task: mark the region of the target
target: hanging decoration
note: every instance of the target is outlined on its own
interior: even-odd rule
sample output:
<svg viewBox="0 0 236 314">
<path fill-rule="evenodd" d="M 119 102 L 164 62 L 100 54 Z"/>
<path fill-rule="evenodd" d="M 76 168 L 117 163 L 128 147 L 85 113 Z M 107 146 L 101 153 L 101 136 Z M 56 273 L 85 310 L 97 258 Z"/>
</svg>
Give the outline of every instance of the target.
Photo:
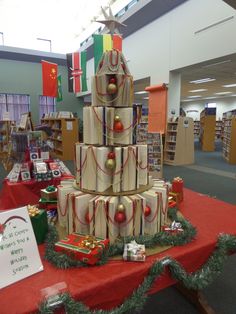
<svg viewBox="0 0 236 314">
<path fill-rule="evenodd" d="M 114 221 L 120 224 L 126 221 L 126 219 L 125 206 L 121 203 L 119 204 L 118 204 L 115 215 L 114 219 L 116 220 Z"/>
<path fill-rule="evenodd" d="M 114 120 L 113 130 L 118 133 L 118 132 L 122 132 L 124 131 L 124 127 L 123 123 L 122 123 L 119 115 L 115 115 Z"/>
</svg>

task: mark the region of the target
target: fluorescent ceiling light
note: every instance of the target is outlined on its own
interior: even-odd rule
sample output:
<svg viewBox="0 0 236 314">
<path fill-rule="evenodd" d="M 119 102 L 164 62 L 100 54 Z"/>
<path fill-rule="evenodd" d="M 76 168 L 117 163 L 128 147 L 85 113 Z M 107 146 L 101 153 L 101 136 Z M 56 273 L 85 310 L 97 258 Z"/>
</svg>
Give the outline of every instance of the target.
<svg viewBox="0 0 236 314">
<path fill-rule="evenodd" d="M 210 96 L 212 97 L 207 97 L 203 99 L 216 99 L 218 97 Z"/>
<path fill-rule="evenodd" d="M 209 108 L 215 108 L 216 107 L 216 103 L 208 103 L 207 106 Z"/>
<path fill-rule="evenodd" d="M 218 92 L 213 94 L 217 95 L 222 95 L 231 94 L 233 92 Z"/>
<path fill-rule="evenodd" d="M 222 87 L 230 88 L 231 87 L 236 87 L 236 84 L 229 84 L 227 85 L 222 85 Z"/>
<path fill-rule="evenodd" d="M 149 97 L 143 97 L 143 99 L 149 99 Z"/>
<path fill-rule="evenodd" d="M 190 99 L 185 99 L 181 100 L 181 102 L 189 102 L 193 100 Z"/>
<path fill-rule="evenodd" d="M 192 96 L 188 96 L 187 98 L 198 98 L 203 96 L 200 95 L 196 95 Z"/>
<path fill-rule="evenodd" d="M 193 93 L 198 92 L 207 91 L 207 89 L 197 89 L 195 90 L 189 90 L 189 92 Z"/>
<path fill-rule="evenodd" d="M 135 94 L 147 94 L 149 92 L 145 91 L 137 91 L 139 92 L 135 92 Z"/>
<path fill-rule="evenodd" d="M 226 63 L 231 62 L 231 60 L 225 60 L 223 61 L 222 61 L 210 64 L 202 66 L 202 68 L 206 68 L 214 66 L 219 65 Z"/>
<path fill-rule="evenodd" d="M 190 83 L 198 84 L 205 83 L 212 81 L 213 81 L 217 80 L 213 78 L 204 78 L 202 79 L 190 81 Z"/>
</svg>

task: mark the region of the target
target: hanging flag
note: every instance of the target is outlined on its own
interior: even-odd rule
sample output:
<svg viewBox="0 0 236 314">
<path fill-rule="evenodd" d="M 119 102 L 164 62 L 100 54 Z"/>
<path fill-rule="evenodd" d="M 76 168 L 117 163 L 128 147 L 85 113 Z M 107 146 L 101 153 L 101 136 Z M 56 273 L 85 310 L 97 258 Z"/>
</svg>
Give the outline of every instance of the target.
<svg viewBox="0 0 236 314">
<path fill-rule="evenodd" d="M 104 52 L 107 51 L 114 49 L 116 49 L 120 51 L 122 51 L 122 39 L 121 35 L 117 34 L 114 34 L 113 36 L 110 34 L 105 34 L 101 35 L 95 34 L 93 35 L 94 43 L 94 59 L 95 73 L 98 65 Z"/>
<path fill-rule="evenodd" d="M 57 97 L 57 81 L 58 65 L 54 63 L 51 63 L 43 60 L 41 61 L 42 65 L 42 78 L 43 92 L 43 96 L 56 97 Z"/>
<path fill-rule="evenodd" d="M 79 52 L 71 53 L 67 54 L 68 77 L 68 88 L 69 92 L 75 92 L 73 93 L 83 92 L 87 91 L 87 83 L 86 72 L 87 52 L 85 51 L 81 51 L 83 52 Z"/>
<path fill-rule="evenodd" d="M 61 75 L 58 75 L 57 80 L 57 102 L 59 102 L 63 100 L 62 95 L 62 86 Z"/>
</svg>

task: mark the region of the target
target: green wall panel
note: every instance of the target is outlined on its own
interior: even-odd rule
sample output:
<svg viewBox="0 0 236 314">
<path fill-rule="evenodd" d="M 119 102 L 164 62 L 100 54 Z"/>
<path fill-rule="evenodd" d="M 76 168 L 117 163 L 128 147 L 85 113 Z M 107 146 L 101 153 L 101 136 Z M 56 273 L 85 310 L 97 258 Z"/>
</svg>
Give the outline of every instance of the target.
<svg viewBox="0 0 236 314">
<path fill-rule="evenodd" d="M 16 61 L 4 59 L 0 59 L 0 93 L 7 93 L 26 94 L 30 95 L 30 108 L 34 124 L 38 124 L 40 119 L 39 114 L 38 96 L 42 94 L 42 77 L 41 64 L 39 63 Z M 57 103 L 57 111 L 69 111 L 76 112 L 81 120 L 82 118 L 82 110 L 83 104 L 81 100 L 75 97 L 74 93 L 68 93 L 67 68 L 64 66 L 58 66 L 58 72 L 62 77 L 62 86 L 63 100 Z"/>
</svg>

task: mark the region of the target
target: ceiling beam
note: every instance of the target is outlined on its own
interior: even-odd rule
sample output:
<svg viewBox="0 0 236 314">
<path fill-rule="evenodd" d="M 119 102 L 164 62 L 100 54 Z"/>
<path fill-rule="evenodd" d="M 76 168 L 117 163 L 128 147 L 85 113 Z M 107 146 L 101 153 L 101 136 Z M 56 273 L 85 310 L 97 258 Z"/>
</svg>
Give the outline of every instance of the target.
<svg viewBox="0 0 236 314">
<path fill-rule="evenodd" d="M 225 2 L 229 5 L 235 9 L 236 9 L 236 1 L 234 0 L 222 0 Z"/>
</svg>

